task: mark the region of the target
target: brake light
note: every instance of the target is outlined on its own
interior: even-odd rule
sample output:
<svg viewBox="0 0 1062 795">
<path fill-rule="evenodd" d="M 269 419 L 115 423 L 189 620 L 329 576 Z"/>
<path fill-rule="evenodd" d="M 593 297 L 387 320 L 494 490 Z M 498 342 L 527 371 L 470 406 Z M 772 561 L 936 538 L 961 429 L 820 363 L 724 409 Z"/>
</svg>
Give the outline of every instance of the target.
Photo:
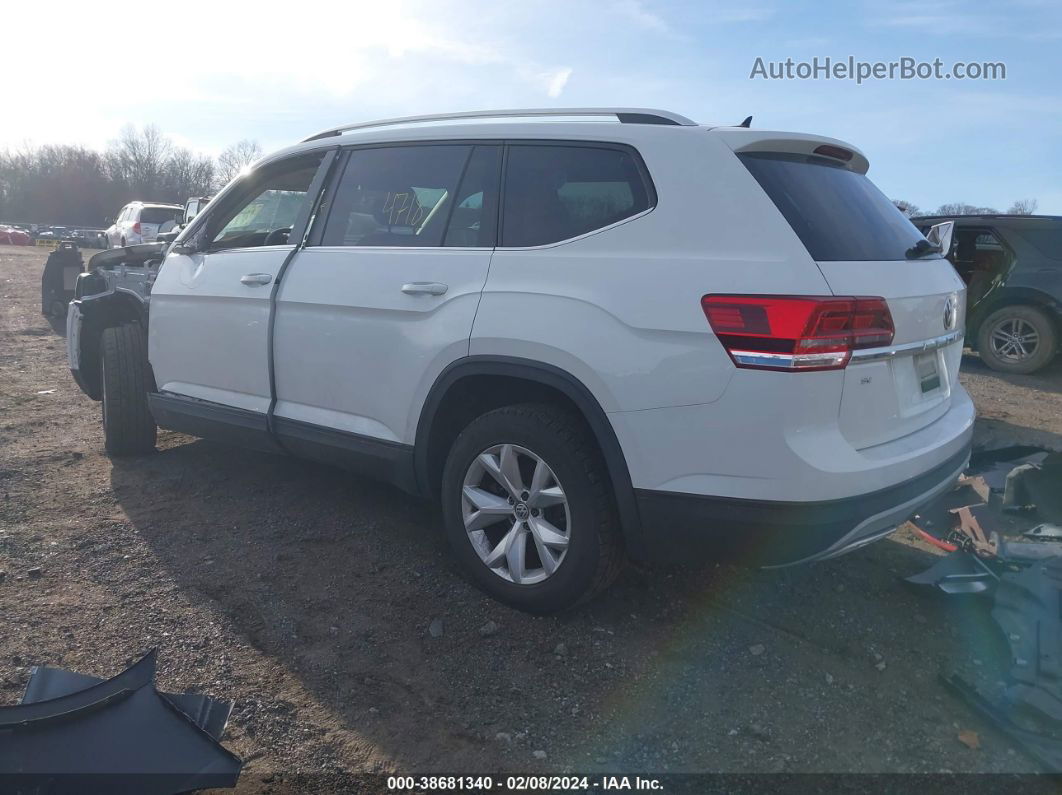
<svg viewBox="0 0 1062 795">
<path fill-rule="evenodd" d="M 844 148 L 828 144 L 824 144 L 814 148 L 813 153 L 837 159 L 846 162 L 850 161 L 853 156 L 853 152 Z"/>
<path fill-rule="evenodd" d="M 730 295 L 706 295 L 701 300 L 702 308 L 711 327 L 737 366 L 743 368 L 791 371 L 813 371 L 845 368 L 853 350 L 891 345 L 894 335 L 893 321 L 886 300 L 879 297 L 829 297 Z"/>
<path fill-rule="evenodd" d="M 140 222 L 135 222 L 132 228 L 133 232 L 138 235 L 141 234 L 141 226 Z"/>
</svg>

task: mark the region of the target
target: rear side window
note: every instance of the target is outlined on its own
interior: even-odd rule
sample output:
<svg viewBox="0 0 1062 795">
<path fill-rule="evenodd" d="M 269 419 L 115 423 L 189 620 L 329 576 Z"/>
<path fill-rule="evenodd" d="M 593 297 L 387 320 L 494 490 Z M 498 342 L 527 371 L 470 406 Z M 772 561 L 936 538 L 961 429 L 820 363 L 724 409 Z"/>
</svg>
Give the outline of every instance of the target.
<svg viewBox="0 0 1062 795">
<path fill-rule="evenodd" d="M 510 148 L 507 160 L 502 228 L 502 245 L 512 247 L 533 246 L 554 243 L 605 227 L 649 209 L 652 203 L 651 194 L 635 156 L 626 149 L 571 145 L 533 145 L 513 144 Z"/>
<path fill-rule="evenodd" d="M 1040 253 L 1049 258 L 1062 261 L 1062 227 L 1044 227 L 1032 228 L 1026 227 L 1017 229 L 1018 233 L 1032 244 Z"/>
<path fill-rule="evenodd" d="M 790 224 L 814 260 L 827 261 L 905 260 L 908 251 L 923 237 L 918 230 L 866 176 L 849 170 L 827 159 L 814 156 L 776 153 L 744 153 L 739 157 Z"/>
<path fill-rule="evenodd" d="M 352 150 L 337 190 L 323 234 L 322 246 L 379 246 L 392 247 L 441 245 L 456 197 L 458 184 L 474 147 L 466 145 L 422 145 L 388 147 Z M 478 229 L 469 213 L 460 213 L 465 239 L 469 240 Z M 471 198 L 463 197 L 458 204 L 469 204 Z"/>
</svg>

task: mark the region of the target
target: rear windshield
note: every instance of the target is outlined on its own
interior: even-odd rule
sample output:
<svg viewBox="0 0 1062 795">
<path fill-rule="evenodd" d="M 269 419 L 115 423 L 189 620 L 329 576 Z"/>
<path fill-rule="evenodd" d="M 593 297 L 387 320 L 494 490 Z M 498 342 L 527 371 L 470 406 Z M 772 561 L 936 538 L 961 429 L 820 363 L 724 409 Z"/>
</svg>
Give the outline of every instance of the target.
<svg viewBox="0 0 1062 795">
<path fill-rule="evenodd" d="M 919 231 L 867 177 L 826 159 L 814 156 L 776 153 L 745 153 L 739 157 L 790 224 L 815 261 L 905 260 L 907 251 L 924 238 Z"/>
<path fill-rule="evenodd" d="M 140 220 L 142 223 L 155 224 L 161 224 L 166 222 L 179 220 L 183 213 L 183 209 L 174 209 L 145 207 L 141 211 Z"/>
</svg>

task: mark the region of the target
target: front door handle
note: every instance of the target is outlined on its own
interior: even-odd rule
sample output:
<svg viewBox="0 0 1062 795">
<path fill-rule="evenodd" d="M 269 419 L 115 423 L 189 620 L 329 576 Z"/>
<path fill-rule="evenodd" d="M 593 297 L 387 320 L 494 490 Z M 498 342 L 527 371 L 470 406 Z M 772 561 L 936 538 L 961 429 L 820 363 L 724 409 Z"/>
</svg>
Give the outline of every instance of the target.
<svg viewBox="0 0 1062 795">
<path fill-rule="evenodd" d="M 442 295 L 448 290 L 448 285 L 436 282 L 411 282 L 403 285 L 401 289 L 403 293 L 411 295 L 423 294 L 432 295 Z"/>
<path fill-rule="evenodd" d="M 271 274 L 265 273 L 251 273 L 243 275 L 240 280 L 242 284 L 249 286 L 262 286 L 270 284 L 273 278 Z"/>
</svg>

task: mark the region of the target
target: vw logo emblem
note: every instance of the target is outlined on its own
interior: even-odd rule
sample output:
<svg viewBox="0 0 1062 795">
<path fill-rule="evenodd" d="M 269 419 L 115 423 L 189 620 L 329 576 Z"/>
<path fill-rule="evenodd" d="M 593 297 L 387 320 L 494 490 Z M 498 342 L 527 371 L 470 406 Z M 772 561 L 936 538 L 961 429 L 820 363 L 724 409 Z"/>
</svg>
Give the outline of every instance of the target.
<svg viewBox="0 0 1062 795">
<path fill-rule="evenodd" d="M 943 318 L 944 329 L 949 330 L 953 329 L 956 323 L 957 318 L 956 305 L 956 301 L 954 296 L 949 296 L 945 304 Z"/>
<path fill-rule="evenodd" d="M 528 519 L 529 515 L 529 510 L 526 504 L 522 502 L 518 502 L 514 507 L 514 513 L 518 521 L 524 521 Z"/>
</svg>

